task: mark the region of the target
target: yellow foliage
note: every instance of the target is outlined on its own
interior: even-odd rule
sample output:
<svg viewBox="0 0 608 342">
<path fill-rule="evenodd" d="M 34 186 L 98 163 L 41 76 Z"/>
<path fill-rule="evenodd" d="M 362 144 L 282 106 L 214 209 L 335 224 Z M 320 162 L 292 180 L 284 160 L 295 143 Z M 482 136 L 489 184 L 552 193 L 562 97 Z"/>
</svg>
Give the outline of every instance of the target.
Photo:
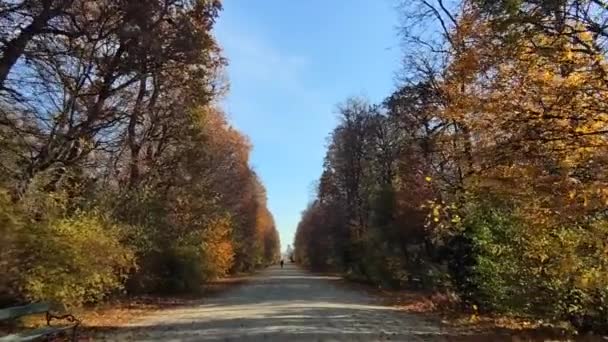
<svg viewBox="0 0 608 342">
<path fill-rule="evenodd" d="M 3 277 L 0 277 L 0 300 L 3 296 L 14 297 L 17 295 L 15 286 L 17 282 L 19 273 L 19 260 L 17 240 L 23 229 L 23 220 L 22 216 L 11 202 L 9 197 L 6 191 L 0 190 L 0 273 Z"/>
<path fill-rule="evenodd" d="M 203 275 L 206 279 L 212 279 L 223 276 L 229 271 L 233 264 L 235 254 L 234 254 L 232 238 L 232 223 L 229 217 L 223 217 L 213 220 L 207 225 L 203 234 L 201 246 L 201 264 Z"/>
<path fill-rule="evenodd" d="M 469 149 L 455 150 L 454 160 L 473 161 L 467 165 L 461 161 L 461 167 L 470 173 L 463 186 L 474 191 L 482 184 L 484 189 L 518 196 L 523 204 L 537 202 L 552 210 L 549 216 L 560 212 L 569 214 L 560 216 L 570 219 L 574 214 L 583 217 L 588 213 L 599 210 L 608 202 L 605 194 L 597 190 L 607 188 L 608 180 L 600 165 L 607 162 L 605 130 L 608 125 L 608 83 L 601 77 L 606 63 L 598 63 L 598 57 L 586 51 L 580 44 L 591 44 L 593 39 L 583 27 L 571 33 L 578 36 L 579 44 L 565 38 L 548 37 L 540 33 L 508 49 L 494 42 L 494 32 L 486 30 L 470 31 L 471 27 L 485 27 L 484 18 L 476 16 L 474 11 L 464 12 L 464 24 L 455 35 L 467 43 L 453 52 L 454 58 L 449 67 L 442 88 L 450 100 L 439 114 L 444 121 L 455 121 L 459 127 L 467 128 L 470 133 L 461 139 L 471 141 Z M 471 63 L 471 54 L 476 54 L 475 63 Z M 581 180 L 583 174 L 590 179 Z"/>
<path fill-rule="evenodd" d="M 121 289 L 129 271 L 135 267 L 134 253 L 120 241 L 125 237 L 125 227 L 118 226 L 96 213 L 79 213 L 74 216 L 50 220 L 44 224 L 30 224 L 20 237 L 20 248 L 27 252 L 27 263 L 19 266 L 21 273 L 21 286 L 27 298 L 34 301 L 43 300 L 70 306 L 99 301 L 109 294 Z"/>
</svg>

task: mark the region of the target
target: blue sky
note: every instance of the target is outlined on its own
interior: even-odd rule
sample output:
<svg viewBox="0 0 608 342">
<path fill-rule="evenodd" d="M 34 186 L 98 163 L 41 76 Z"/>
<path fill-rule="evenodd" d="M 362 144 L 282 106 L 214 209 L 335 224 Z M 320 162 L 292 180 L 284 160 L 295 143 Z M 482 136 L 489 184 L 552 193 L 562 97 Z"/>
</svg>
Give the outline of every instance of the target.
<svg viewBox="0 0 608 342">
<path fill-rule="evenodd" d="M 353 95 L 362 95 L 373 101 L 380 101 L 394 89 L 394 73 L 399 67 L 400 50 L 396 27 L 398 23 L 394 0 L 225 0 L 224 9 L 216 26 L 215 33 L 229 61 L 228 72 L 230 91 L 222 105 L 233 124 L 251 139 L 253 146 L 251 163 L 266 187 L 269 204 L 279 230 L 283 249 L 292 242 L 296 227 L 301 215 L 311 197 L 313 182 L 320 176 L 328 135 L 336 124 L 335 105 Z"/>
</svg>

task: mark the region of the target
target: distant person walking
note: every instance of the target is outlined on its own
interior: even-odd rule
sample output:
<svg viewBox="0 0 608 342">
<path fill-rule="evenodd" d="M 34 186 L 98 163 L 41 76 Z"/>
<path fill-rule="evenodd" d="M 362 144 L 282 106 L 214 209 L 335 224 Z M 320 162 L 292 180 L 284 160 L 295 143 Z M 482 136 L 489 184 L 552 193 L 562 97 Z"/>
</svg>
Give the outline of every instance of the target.
<svg viewBox="0 0 608 342">
<path fill-rule="evenodd" d="M 284 260 L 282 259 L 281 258 L 280 263 L 281 268 L 285 267 L 284 266 Z"/>
</svg>

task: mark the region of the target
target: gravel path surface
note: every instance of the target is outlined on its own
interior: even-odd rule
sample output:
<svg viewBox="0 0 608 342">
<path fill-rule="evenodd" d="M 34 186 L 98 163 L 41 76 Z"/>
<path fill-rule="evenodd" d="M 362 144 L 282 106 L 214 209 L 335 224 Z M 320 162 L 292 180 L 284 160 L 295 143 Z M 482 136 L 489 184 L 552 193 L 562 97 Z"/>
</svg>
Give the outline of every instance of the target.
<svg viewBox="0 0 608 342">
<path fill-rule="evenodd" d="M 272 267 L 251 277 L 247 283 L 202 301 L 200 305 L 166 310 L 142 318 L 126 327 L 121 328 L 112 335 L 106 335 L 106 340 L 119 341 L 345 341 L 442 341 L 440 327 L 415 315 L 400 312 L 394 308 L 377 304 L 377 300 L 367 293 L 338 286 L 339 278 L 313 275 L 288 264 L 284 269 Z"/>
</svg>

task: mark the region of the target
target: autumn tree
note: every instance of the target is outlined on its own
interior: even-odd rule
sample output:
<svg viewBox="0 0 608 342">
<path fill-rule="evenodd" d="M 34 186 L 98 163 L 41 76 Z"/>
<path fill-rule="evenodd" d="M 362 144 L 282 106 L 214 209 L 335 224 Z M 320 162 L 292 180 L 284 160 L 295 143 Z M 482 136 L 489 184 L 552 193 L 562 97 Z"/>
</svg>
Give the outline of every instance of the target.
<svg viewBox="0 0 608 342">
<path fill-rule="evenodd" d="M 578 330 L 606 330 L 607 260 L 605 255 L 607 186 L 605 172 L 607 154 L 605 6 L 595 1 L 468 1 L 454 2 L 419 0 L 404 3 L 400 10 L 403 17 L 404 67 L 400 73 L 401 86 L 378 107 L 349 99 L 340 111 L 340 121 L 332 134 L 316 195 L 302 216 L 295 239 L 297 261 L 312 268 L 332 267 L 379 284 L 455 289 L 464 302 L 483 310 L 570 321 Z"/>
<path fill-rule="evenodd" d="M 212 30 L 221 9 L 220 0 L 93 1 L 83 0 L 20 0 L 0 3 L 0 202 L 0 212 L 3 260 L 0 265 L 6 280 L 0 282 L 0 300 L 14 302 L 51 299 L 70 306 L 100 301 L 124 288 L 128 293 L 163 291 L 197 291 L 204 281 L 235 271 L 249 271 L 275 261 L 279 246 L 278 234 L 266 200 L 265 189 L 249 164 L 250 145 L 247 138 L 231 126 L 215 101 L 227 90 L 222 68 L 226 63 Z M 85 249 L 91 245 L 90 257 Z"/>
<path fill-rule="evenodd" d="M 28 90 L 15 98 L 7 87 L 3 91 L 8 97 L 2 109 L 2 130 L 16 138 L 16 146 L 11 146 L 18 158 L 9 168 L 18 179 L 17 195 L 24 192 L 32 178 L 39 173 L 52 169 L 49 186 L 53 187 L 60 179 L 67 167 L 81 163 L 92 151 L 114 149 L 121 136 L 117 131 L 125 123 L 131 133 L 127 137 L 133 158 L 138 145 L 133 136 L 147 99 L 155 98 L 149 107 L 155 107 L 160 94 L 151 90 L 150 75 L 155 74 L 157 82 L 161 77 L 160 73 L 191 68 L 200 74 L 190 73 L 172 86 L 173 91 L 179 86 L 184 99 L 188 98 L 184 84 L 189 83 L 191 99 L 206 95 L 207 102 L 213 94 L 214 87 L 208 81 L 216 79 L 215 70 L 222 65 L 217 48 L 209 32 L 220 7 L 218 2 L 186 2 L 167 0 L 138 4 L 115 1 L 93 2 L 83 1 L 44 1 L 41 9 L 27 1 L 22 4 L 33 12 L 46 11 L 67 16 L 66 20 L 47 20 L 48 27 L 44 27 L 27 41 L 24 52 L 30 46 L 41 51 L 31 53 L 37 58 L 26 58 L 22 66 L 17 69 L 7 65 L 7 72 L 13 70 L 19 81 L 18 88 Z M 51 16 L 39 13 L 30 15 L 35 18 Z M 7 11 L 22 11 L 11 6 Z M 43 34 L 48 31 L 56 35 L 50 36 Z M 5 48 L 10 50 L 11 42 Z"/>
</svg>

